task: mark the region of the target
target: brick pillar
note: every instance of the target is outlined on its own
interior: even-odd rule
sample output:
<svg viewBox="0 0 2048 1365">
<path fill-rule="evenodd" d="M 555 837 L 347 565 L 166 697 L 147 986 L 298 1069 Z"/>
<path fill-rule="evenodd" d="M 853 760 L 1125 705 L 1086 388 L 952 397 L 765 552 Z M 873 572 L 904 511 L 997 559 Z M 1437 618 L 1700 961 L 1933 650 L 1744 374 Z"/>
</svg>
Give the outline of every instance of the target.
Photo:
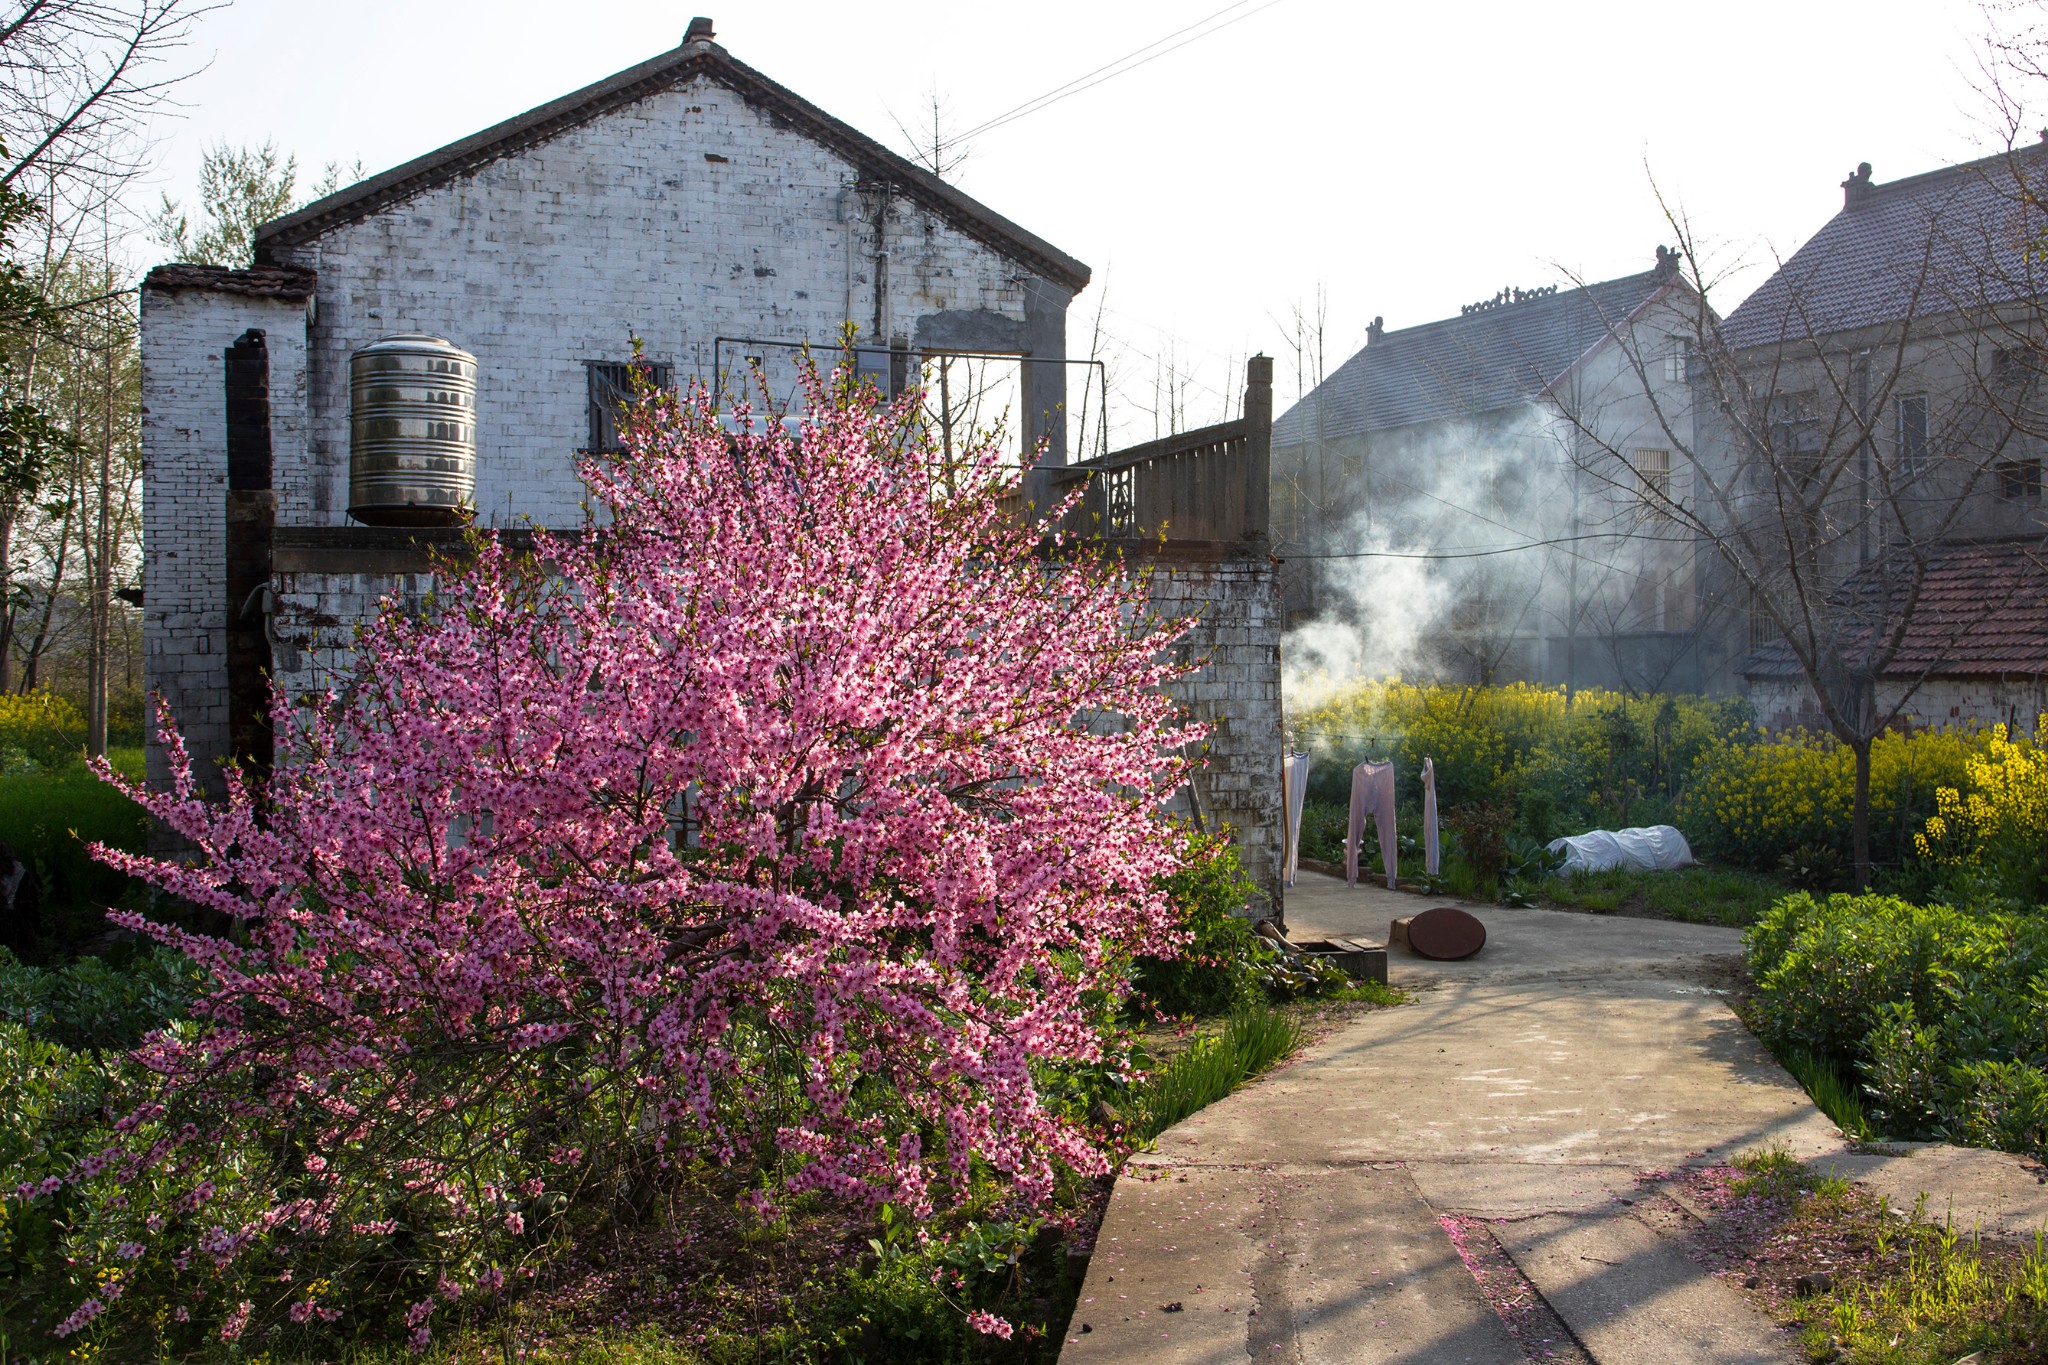
<svg viewBox="0 0 2048 1365">
<path fill-rule="evenodd" d="M 1248 447 L 1245 539 L 1264 542 L 1270 539 L 1271 469 L 1271 434 L 1273 415 L 1273 360 L 1262 354 L 1249 359 L 1247 365 L 1244 410 Z"/>
</svg>

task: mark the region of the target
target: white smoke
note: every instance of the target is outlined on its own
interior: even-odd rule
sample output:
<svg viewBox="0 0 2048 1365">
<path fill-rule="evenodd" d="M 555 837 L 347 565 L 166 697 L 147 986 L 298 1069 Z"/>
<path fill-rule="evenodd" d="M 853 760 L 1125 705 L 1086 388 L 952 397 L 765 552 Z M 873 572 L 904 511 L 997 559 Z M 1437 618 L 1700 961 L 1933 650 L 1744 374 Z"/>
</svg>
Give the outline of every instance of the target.
<svg viewBox="0 0 2048 1365">
<path fill-rule="evenodd" d="M 1315 707 L 1338 690 L 1361 680 L 1400 676 L 1426 681 L 1464 672 L 1518 640 L 1538 639 L 1561 624 L 1567 549 L 1538 543 L 1568 536 L 1573 524 L 1573 482 L 1559 417 L 1532 404 L 1509 421 L 1483 428 L 1461 423 L 1377 435 L 1363 460 L 1334 453 L 1323 456 L 1339 470 L 1316 481 L 1320 491 L 1335 487 L 1320 526 L 1281 551 L 1317 579 L 1317 616 L 1289 631 L 1283 641 L 1283 694 L 1291 714 Z M 1344 505 L 1347 487 L 1373 494 Z"/>
</svg>

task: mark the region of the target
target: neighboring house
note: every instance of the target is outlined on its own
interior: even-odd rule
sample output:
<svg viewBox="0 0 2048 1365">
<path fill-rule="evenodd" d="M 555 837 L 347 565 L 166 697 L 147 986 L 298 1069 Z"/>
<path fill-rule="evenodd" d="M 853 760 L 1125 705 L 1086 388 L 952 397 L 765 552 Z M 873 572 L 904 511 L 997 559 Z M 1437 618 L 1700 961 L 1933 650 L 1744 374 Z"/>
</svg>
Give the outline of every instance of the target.
<svg viewBox="0 0 2048 1365">
<path fill-rule="evenodd" d="M 1389 332 L 1375 319 L 1367 345 L 1278 419 L 1274 432 L 1273 516 L 1278 553 L 1287 561 L 1284 598 L 1290 625 L 1357 630 L 1373 642 L 1351 667 L 1478 681 L 1521 679 L 1648 690 L 1693 690 L 1705 687 L 1719 665 L 1699 651 L 1703 613 L 1695 575 L 1696 546 L 1655 510 L 1658 496 L 1684 497 L 1685 470 L 1671 452 L 1691 439 L 1686 337 L 1697 326 L 1698 300 L 1680 277 L 1675 256 L 1661 247 L 1652 271 L 1581 287 L 1505 291 L 1441 321 Z"/>
<path fill-rule="evenodd" d="M 351 517 L 351 356 L 383 337 L 411 332 L 444 339 L 474 356 L 475 523 L 511 538 L 527 525 L 577 527 L 584 517 L 574 452 L 607 446 L 631 364 L 655 383 L 747 393 L 757 372 L 778 401 L 790 397 L 803 345 L 829 366 L 848 322 L 860 329 L 859 366 L 892 393 L 953 359 L 952 386 L 1008 357 L 1010 417 L 1026 448 L 1044 438 L 1043 463 L 1064 465 L 1068 303 L 1089 281 L 1088 267 L 731 57 L 699 18 L 676 50 L 314 203 L 258 230 L 254 269 L 160 265 L 142 286 L 143 437 L 146 493 L 144 595 L 147 687 L 165 699 L 209 785 L 229 756 L 268 761 L 267 678 L 296 695 L 345 682 L 350 632 L 387 594 L 411 599 L 429 590 L 432 551 L 460 548 L 460 528 L 357 524 Z M 1188 646 L 1211 661 L 1177 692 L 1214 730 L 1197 810 L 1236 829 L 1258 882 L 1277 885 L 1279 727 L 1277 615 L 1261 505 L 1258 527 L 1170 562 L 1153 582 L 1161 606 L 1204 614 Z M 1050 470 L 1027 477 L 1040 506 L 1055 483 Z M 150 781 L 165 781 L 164 753 L 150 746 Z M 1256 424 L 1262 456 L 1271 399 Z"/>
<path fill-rule="evenodd" d="M 1843 183 L 1844 207 L 1723 322 L 1719 340 L 1741 380 L 1739 401 L 1717 405 L 1737 415 L 1704 440 L 1721 443 L 1730 468 L 1742 459 L 1827 483 L 1806 514 L 1821 532 L 1800 542 L 1799 562 L 1764 567 L 1825 587 L 1821 629 L 1770 617 L 1761 597 L 1753 600 L 1741 673 L 1767 725 L 1816 724 L 1820 709 L 1795 662 L 1799 655 L 1834 659 L 1831 691 L 1847 697 L 1861 687 L 1883 715 L 1899 704 L 1906 725 L 1997 719 L 2032 727 L 2048 676 L 2048 599 L 2040 572 L 2048 529 L 2042 501 L 2043 434 L 2048 432 L 2041 248 L 2048 227 L 2036 189 L 2048 176 L 2048 145 L 2024 148 L 1880 185 L 1864 163 Z"/>
<path fill-rule="evenodd" d="M 2032 731 L 2048 705 L 2048 577 L 2037 536 L 1947 542 L 1934 549 L 1897 653 L 1878 679 L 1877 705 L 1887 711 L 1896 706 L 1910 723 L 1933 726 L 2006 724 L 2015 731 Z M 1805 675 L 1787 642 L 1778 639 L 1756 649 L 1741 665 L 1760 722 L 1773 729 L 1827 728 Z M 1875 565 L 1850 577 L 1841 595 L 1879 605 L 1886 595 Z M 1882 627 L 1883 611 L 1872 609 L 1857 628 L 1859 635 Z"/>
</svg>

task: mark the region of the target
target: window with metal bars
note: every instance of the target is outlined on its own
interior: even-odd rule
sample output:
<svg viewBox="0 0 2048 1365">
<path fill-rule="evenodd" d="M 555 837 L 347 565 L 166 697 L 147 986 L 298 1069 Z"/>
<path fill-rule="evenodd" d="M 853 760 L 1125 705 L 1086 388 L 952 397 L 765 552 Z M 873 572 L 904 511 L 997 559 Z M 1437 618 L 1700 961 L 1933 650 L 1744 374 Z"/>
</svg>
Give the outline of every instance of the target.
<svg viewBox="0 0 2048 1365">
<path fill-rule="evenodd" d="M 1646 509 L 1657 516 L 1666 514 L 1671 504 L 1672 486 L 1671 452 L 1667 449 L 1646 448 L 1633 451 L 1633 465 L 1640 484 L 1639 498 Z"/>
<path fill-rule="evenodd" d="M 1757 649 L 1774 642 L 1780 637 L 1776 626 L 1765 607 L 1762 595 L 1752 590 L 1749 600 L 1748 619 L 1748 644 L 1751 649 Z"/>
<path fill-rule="evenodd" d="M 1127 536 L 1136 534 L 1137 522 L 1135 510 L 1135 483 L 1134 470 L 1128 467 L 1107 472 L 1102 476 L 1104 501 L 1104 534 L 1112 536 Z"/>
<path fill-rule="evenodd" d="M 618 432 L 622 406 L 634 402 L 643 389 L 669 390 L 673 387 L 672 367 L 668 364 L 647 361 L 627 362 L 586 361 L 587 391 L 588 450 L 594 453 L 615 453 L 622 448 Z"/>
</svg>

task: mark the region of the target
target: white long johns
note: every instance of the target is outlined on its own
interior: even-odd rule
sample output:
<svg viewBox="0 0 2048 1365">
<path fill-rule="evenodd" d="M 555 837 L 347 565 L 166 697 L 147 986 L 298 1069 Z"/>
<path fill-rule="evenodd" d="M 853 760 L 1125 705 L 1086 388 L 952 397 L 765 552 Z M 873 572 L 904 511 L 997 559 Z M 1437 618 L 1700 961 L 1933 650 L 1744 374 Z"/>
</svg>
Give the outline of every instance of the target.
<svg viewBox="0 0 2048 1365">
<path fill-rule="evenodd" d="M 1425 843 L 1425 870 L 1431 877 L 1440 873 L 1440 843 L 1437 798 L 1433 758 L 1425 757 L 1422 767 L 1424 839 Z"/>
<path fill-rule="evenodd" d="M 1283 756 L 1282 767 L 1283 805 L 1283 879 L 1287 887 L 1294 887 L 1298 870 L 1301 826 L 1311 756 L 1303 751 Z"/>
<path fill-rule="evenodd" d="M 1389 889 L 1394 889 L 1397 880 L 1398 850 L 1395 822 L 1395 782 L 1392 762 L 1368 762 L 1357 765 L 1353 774 L 1346 856 L 1347 884 L 1356 886 L 1364 820 L 1370 815 L 1375 822 Z"/>
</svg>

